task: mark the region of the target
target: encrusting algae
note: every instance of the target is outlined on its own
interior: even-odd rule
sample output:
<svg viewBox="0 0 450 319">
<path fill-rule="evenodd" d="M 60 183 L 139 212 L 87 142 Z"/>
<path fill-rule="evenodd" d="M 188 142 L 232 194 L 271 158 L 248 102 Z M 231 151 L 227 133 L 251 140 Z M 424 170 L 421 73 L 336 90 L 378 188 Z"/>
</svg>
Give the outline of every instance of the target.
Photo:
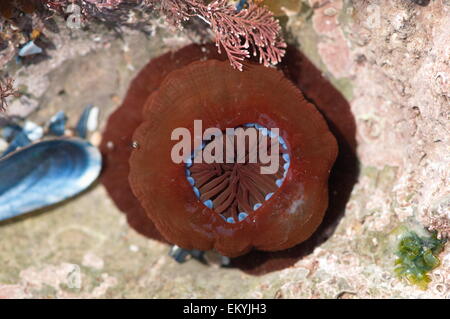
<svg viewBox="0 0 450 319">
<path fill-rule="evenodd" d="M 396 253 L 398 257 L 395 262 L 395 272 L 399 277 L 406 278 L 410 283 L 418 286 L 422 289 L 426 290 L 431 279 L 428 273 L 440 265 L 440 261 L 438 255 L 443 249 L 446 239 L 438 239 L 435 233 L 429 237 L 425 236 L 421 237 L 416 233 L 412 231 L 407 231 L 401 238 L 398 244 Z"/>
</svg>

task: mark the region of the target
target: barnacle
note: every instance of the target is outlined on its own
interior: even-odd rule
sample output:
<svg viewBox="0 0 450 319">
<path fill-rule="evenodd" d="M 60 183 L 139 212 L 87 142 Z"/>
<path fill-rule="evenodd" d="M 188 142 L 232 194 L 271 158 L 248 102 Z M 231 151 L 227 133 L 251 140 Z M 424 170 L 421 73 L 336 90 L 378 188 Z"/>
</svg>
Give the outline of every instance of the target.
<svg viewBox="0 0 450 319">
<path fill-rule="evenodd" d="M 428 284 L 431 280 L 428 274 L 430 271 L 439 266 L 440 262 L 437 255 L 442 251 L 445 241 L 446 240 L 439 240 L 435 233 L 430 237 L 420 237 L 417 233 L 410 231 L 404 234 L 399 241 L 396 253 L 398 257 L 395 262 L 396 265 L 395 272 L 398 276 L 406 278 L 410 283 L 418 286 L 423 289 L 427 288 Z"/>
</svg>

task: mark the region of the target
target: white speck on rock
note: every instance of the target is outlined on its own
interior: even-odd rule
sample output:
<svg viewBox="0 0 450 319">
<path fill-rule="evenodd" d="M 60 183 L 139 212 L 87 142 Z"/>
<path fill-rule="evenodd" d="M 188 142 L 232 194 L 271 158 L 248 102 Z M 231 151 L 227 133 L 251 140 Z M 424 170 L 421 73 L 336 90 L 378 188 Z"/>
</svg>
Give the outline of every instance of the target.
<svg viewBox="0 0 450 319">
<path fill-rule="evenodd" d="M 91 252 L 89 252 L 85 254 L 83 258 L 82 265 L 90 268 L 99 269 L 103 269 L 104 265 L 104 263 L 103 259 L 102 259 L 93 253 Z"/>
<path fill-rule="evenodd" d="M 135 245 L 130 245 L 129 247 L 130 251 L 134 252 L 138 252 L 139 251 L 139 247 Z"/>
</svg>

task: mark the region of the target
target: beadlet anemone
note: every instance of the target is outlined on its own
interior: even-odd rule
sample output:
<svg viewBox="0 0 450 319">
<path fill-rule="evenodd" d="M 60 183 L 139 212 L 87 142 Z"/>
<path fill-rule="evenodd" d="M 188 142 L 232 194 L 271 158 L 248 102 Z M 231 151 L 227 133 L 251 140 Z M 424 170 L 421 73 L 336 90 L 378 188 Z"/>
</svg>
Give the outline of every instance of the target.
<svg viewBox="0 0 450 319">
<path fill-rule="evenodd" d="M 120 210 L 134 210 L 130 224 L 149 224 L 146 218 L 150 219 L 157 228 L 148 231 L 161 234 L 167 241 L 187 249 L 216 250 L 226 256 L 234 257 L 242 255 L 253 249 L 265 251 L 278 251 L 292 247 L 308 239 L 320 224 L 328 205 L 328 177 L 338 152 L 337 142 L 320 113 L 280 71 L 251 63 L 246 64 L 243 73 L 232 69 L 229 64 L 207 47 L 191 46 L 172 55 L 166 55 L 149 63 L 132 83 L 123 105 L 110 117 L 101 147 L 106 159 L 107 169 L 103 180 L 112 197 L 128 198 L 119 202 Z M 258 137 L 268 136 L 270 141 L 278 141 L 280 146 L 280 169 L 272 174 L 260 174 L 261 163 L 195 163 L 195 154 L 185 163 L 176 163 L 170 158 L 177 141 L 171 139 L 172 133 L 176 128 L 187 128 L 194 140 L 194 120 L 202 120 L 203 128 L 216 128 L 225 134 L 226 128 L 239 128 L 256 131 Z M 158 71 L 158 66 L 169 60 L 173 61 L 172 65 Z M 141 206 L 136 204 L 131 196 L 123 195 L 132 191 Z M 124 185 L 122 176 L 129 173 L 129 185 Z M 219 138 L 212 141 L 203 141 L 202 150 Z"/>
</svg>

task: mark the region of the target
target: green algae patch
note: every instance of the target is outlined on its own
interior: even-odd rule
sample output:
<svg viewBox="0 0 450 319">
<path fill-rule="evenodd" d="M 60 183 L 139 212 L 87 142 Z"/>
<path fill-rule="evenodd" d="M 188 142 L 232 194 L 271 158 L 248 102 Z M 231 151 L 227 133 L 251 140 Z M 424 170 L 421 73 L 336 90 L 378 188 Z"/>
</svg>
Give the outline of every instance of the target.
<svg viewBox="0 0 450 319">
<path fill-rule="evenodd" d="M 412 284 L 416 285 L 422 289 L 427 289 L 428 284 L 431 280 L 428 274 L 430 271 L 439 266 L 440 262 L 438 255 L 442 250 L 446 241 L 438 239 L 435 234 L 429 237 L 421 237 L 416 233 L 412 231 L 409 231 L 400 237 L 396 253 L 398 257 L 395 262 L 395 272 L 399 277 L 408 279 L 407 280 Z"/>
</svg>

